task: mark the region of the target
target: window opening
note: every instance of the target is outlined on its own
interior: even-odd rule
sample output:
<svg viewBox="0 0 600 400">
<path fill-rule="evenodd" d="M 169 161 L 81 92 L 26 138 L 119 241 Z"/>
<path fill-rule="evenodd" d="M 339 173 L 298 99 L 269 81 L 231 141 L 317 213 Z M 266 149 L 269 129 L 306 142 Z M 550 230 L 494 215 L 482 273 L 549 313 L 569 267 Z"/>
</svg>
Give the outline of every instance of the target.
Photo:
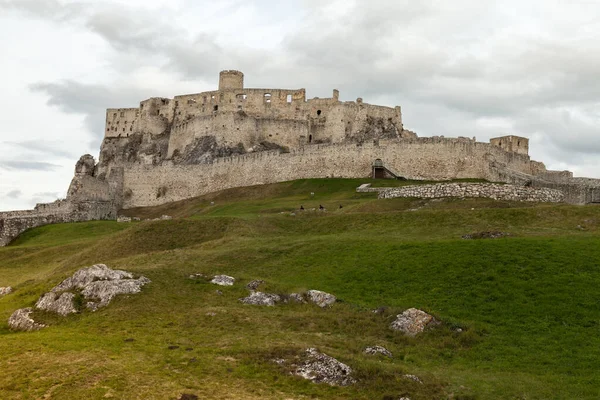
<svg viewBox="0 0 600 400">
<path fill-rule="evenodd" d="M 292 96 L 293 95 L 289 94 L 288 93 L 287 98 L 286 100 L 288 104 L 292 103 Z"/>
<path fill-rule="evenodd" d="M 317 110 L 317 115 L 320 116 L 322 112 L 321 110 Z"/>
<path fill-rule="evenodd" d="M 265 103 L 271 103 L 271 94 L 269 93 L 265 93 L 264 95 L 264 99 Z"/>
<path fill-rule="evenodd" d="M 313 142 L 312 141 L 312 135 L 309 135 L 309 143 Z"/>
</svg>

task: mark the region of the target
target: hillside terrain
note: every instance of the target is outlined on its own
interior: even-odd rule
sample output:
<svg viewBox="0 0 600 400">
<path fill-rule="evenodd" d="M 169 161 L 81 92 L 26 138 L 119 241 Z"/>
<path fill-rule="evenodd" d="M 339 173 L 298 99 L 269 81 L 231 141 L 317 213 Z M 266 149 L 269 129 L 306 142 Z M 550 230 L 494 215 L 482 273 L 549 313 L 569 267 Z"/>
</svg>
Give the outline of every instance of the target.
<svg viewBox="0 0 600 400">
<path fill-rule="evenodd" d="M 375 193 L 355 193 L 355 188 L 369 179 L 312 179 L 228 190 L 158 207 L 125 210 L 123 214 L 151 220 L 167 214 L 174 219 L 125 223 L 100 221 L 42 226 L 25 232 L 9 246 L 0 249 L 0 286 L 13 286 L 14 292 L 0 298 L 0 399 L 179 399 L 185 393 L 204 399 L 519 399 L 600 399 L 600 211 L 600 207 L 509 202 L 484 199 L 377 199 Z M 51 326 L 36 332 L 11 332 L 6 321 L 15 309 L 32 306 L 41 295 L 80 268 L 100 263 L 150 278 L 140 294 L 116 297 L 108 307 L 63 317 L 37 312 L 34 318 Z M 292 375 L 272 360 L 293 356 L 313 347 L 351 366 L 357 383 L 346 387 L 315 384 Z M 248 295 L 245 284 L 257 278 L 265 281 L 260 291 L 282 294 L 317 289 L 336 295 L 339 300 L 329 309 L 309 304 L 278 304 L 273 307 L 245 305 L 237 300 Z M 396 315 L 412 306 L 432 314 L 443 323 L 411 338 L 389 329 Z M 205 279 L 190 279 L 193 274 L 234 276 L 237 282 L 231 287 L 215 286 Z M 366 346 L 382 345 L 393 353 L 393 358 L 363 354 Z M 503 238 L 465 240 L 462 236 L 488 232 L 503 232 Z M 373 185 L 401 185 L 415 182 L 373 180 Z M 418 376 L 422 383 L 405 378 L 406 374 Z"/>
</svg>

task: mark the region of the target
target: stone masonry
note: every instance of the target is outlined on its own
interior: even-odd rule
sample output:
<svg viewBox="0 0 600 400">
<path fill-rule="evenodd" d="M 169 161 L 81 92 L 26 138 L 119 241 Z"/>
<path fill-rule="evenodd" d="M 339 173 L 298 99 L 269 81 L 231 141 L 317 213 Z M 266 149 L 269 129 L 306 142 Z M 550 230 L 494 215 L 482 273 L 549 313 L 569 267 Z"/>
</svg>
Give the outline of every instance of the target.
<svg viewBox="0 0 600 400">
<path fill-rule="evenodd" d="M 541 198 L 561 202 L 559 192 L 564 194 L 563 201 L 574 204 L 600 203 L 600 179 L 574 178 L 570 171 L 548 171 L 543 163 L 531 160 L 528 154 L 529 142 L 527 138 L 511 135 L 491 139 L 490 143 L 477 142 L 474 138 L 419 137 L 413 132 L 404 128 L 401 108 L 366 104 L 360 97 L 354 101 L 341 101 L 339 91 L 333 90 L 332 97 L 307 99 L 305 89 L 277 89 L 245 88 L 243 72 L 231 70 L 220 72 L 218 90 L 165 98 L 152 98 L 142 101 L 135 108 L 111 108 L 106 111 L 106 124 L 98 164 L 90 154 L 78 160 L 66 199 L 48 204 L 38 204 L 34 210 L 0 213 L 0 246 L 8 244 L 24 230 L 43 224 L 115 218 L 119 209 L 158 205 L 189 198 L 224 189 L 307 178 L 364 178 L 372 176 L 375 165 L 384 168 L 390 175 L 405 179 L 442 181 L 463 178 L 475 178 L 510 184 L 522 188 L 506 194 L 507 187 L 453 187 L 418 189 L 420 195 L 471 194 L 471 190 L 488 195 L 531 199 Z"/>
</svg>

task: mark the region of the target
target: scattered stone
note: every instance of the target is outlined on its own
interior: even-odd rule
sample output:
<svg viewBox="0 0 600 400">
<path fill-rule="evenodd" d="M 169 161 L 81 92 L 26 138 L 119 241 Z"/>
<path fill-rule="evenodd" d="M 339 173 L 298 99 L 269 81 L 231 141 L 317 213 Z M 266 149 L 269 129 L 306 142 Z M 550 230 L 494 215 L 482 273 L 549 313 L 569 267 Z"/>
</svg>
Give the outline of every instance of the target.
<svg viewBox="0 0 600 400">
<path fill-rule="evenodd" d="M 211 283 L 216 284 L 222 286 L 233 286 L 234 282 L 235 282 L 235 278 L 225 275 L 216 275 L 211 281 Z"/>
<path fill-rule="evenodd" d="M 393 356 L 391 352 L 385 348 L 381 346 L 375 345 L 377 346 L 367 347 L 364 351 L 365 354 L 374 355 L 380 354 L 390 358 L 394 357 Z"/>
<path fill-rule="evenodd" d="M 54 292 L 49 292 L 40 297 L 36 303 L 35 308 L 42 310 L 56 313 L 62 316 L 67 316 L 68 314 L 75 313 L 78 311 L 75 307 L 74 300 L 75 294 L 69 292 L 65 292 L 59 295 L 58 293 Z"/>
<path fill-rule="evenodd" d="M 355 383 L 356 381 L 351 375 L 353 370 L 347 365 L 338 361 L 334 358 L 320 352 L 314 348 L 310 348 L 305 351 L 306 359 L 300 366 L 295 369 L 294 374 L 302 377 L 315 383 L 325 383 L 334 386 L 347 386 Z"/>
<path fill-rule="evenodd" d="M 162 215 L 160 218 L 160 220 L 171 220 L 174 218 L 168 215 Z"/>
<path fill-rule="evenodd" d="M 469 234 L 464 235 L 463 234 L 462 239 L 470 240 L 471 239 L 494 239 L 506 237 L 511 236 L 511 235 L 512 234 L 498 231 L 483 231 L 485 232 L 480 232 Z"/>
<path fill-rule="evenodd" d="M 307 302 L 302 294 L 298 293 L 293 293 L 289 295 L 289 300 L 291 300 L 297 303 L 305 304 Z"/>
<path fill-rule="evenodd" d="M 216 290 L 215 293 L 220 296 L 221 295 L 223 295 L 223 292 L 220 290 Z"/>
<path fill-rule="evenodd" d="M 334 295 L 324 292 L 316 290 L 310 290 L 307 292 L 308 300 L 318 305 L 319 307 L 324 308 L 330 306 L 337 301 Z"/>
<path fill-rule="evenodd" d="M 132 220 L 135 221 L 141 221 L 141 218 L 137 217 L 132 217 Z"/>
<path fill-rule="evenodd" d="M 258 287 L 259 286 L 264 283 L 264 280 L 254 280 L 250 282 L 246 285 L 247 290 L 252 290 L 252 291 L 257 289 Z"/>
<path fill-rule="evenodd" d="M 260 292 L 252 292 L 249 296 L 245 298 L 239 299 L 242 303 L 252 305 L 273 306 L 282 300 L 279 295 Z"/>
<path fill-rule="evenodd" d="M 404 379 L 405 378 L 421 384 L 423 383 L 422 380 L 418 377 L 414 375 L 408 374 L 403 375 Z"/>
<path fill-rule="evenodd" d="M 279 365 L 285 365 L 286 361 L 285 359 L 272 359 L 271 361 L 276 364 Z"/>
<path fill-rule="evenodd" d="M 414 336 L 424 331 L 425 327 L 431 324 L 437 324 L 439 323 L 433 316 L 415 308 L 411 308 L 397 315 L 397 319 L 391 323 L 391 329 L 401 331 L 408 336 Z"/>
<path fill-rule="evenodd" d="M 205 316 L 208 316 L 213 317 L 217 315 L 215 312 L 209 312 L 205 314 L 207 315 Z"/>
<path fill-rule="evenodd" d="M 4 296 L 9 294 L 13 292 L 13 291 L 12 287 L 8 286 L 10 287 L 0 287 L 0 296 Z"/>
<path fill-rule="evenodd" d="M 16 310 L 9 318 L 8 323 L 9 327 L 13 330 L 24 331 L 34 331 L 39 330 L 47 326 L 36 322 L 30 317 L 34 309 L 30 308 L 25 308 Z"/>
<path fill-rule="evenodd" d="M 128 223 L 132 221 L 132 219 L 131 217 L 123 216 L 118 216 L 117 218 L 117 222 L 120 223 Z"/>
<path fill-rule="evenodd" d="M 189 279 L 202 279 L 207 277 L 204 274 L 200 273 L 194 273 L 196 274 L 191 274 L 189 277 Z"/>
</svg>

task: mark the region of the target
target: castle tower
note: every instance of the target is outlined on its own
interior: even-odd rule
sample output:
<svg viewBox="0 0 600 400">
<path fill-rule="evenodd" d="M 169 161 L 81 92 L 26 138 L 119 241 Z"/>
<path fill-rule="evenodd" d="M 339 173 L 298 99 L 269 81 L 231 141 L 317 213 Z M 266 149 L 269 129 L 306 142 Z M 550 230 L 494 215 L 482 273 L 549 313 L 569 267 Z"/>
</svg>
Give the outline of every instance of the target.
<svg viewBox="0 0 600 400">
<path fill-rule="evenodd" d="M 242 72 L 234 70 L 225 70 L 220 72 L 219 83 L 219 90 L 236 89 L 243 89 L 244 85 L 244 75 Z"/>
</svg>

